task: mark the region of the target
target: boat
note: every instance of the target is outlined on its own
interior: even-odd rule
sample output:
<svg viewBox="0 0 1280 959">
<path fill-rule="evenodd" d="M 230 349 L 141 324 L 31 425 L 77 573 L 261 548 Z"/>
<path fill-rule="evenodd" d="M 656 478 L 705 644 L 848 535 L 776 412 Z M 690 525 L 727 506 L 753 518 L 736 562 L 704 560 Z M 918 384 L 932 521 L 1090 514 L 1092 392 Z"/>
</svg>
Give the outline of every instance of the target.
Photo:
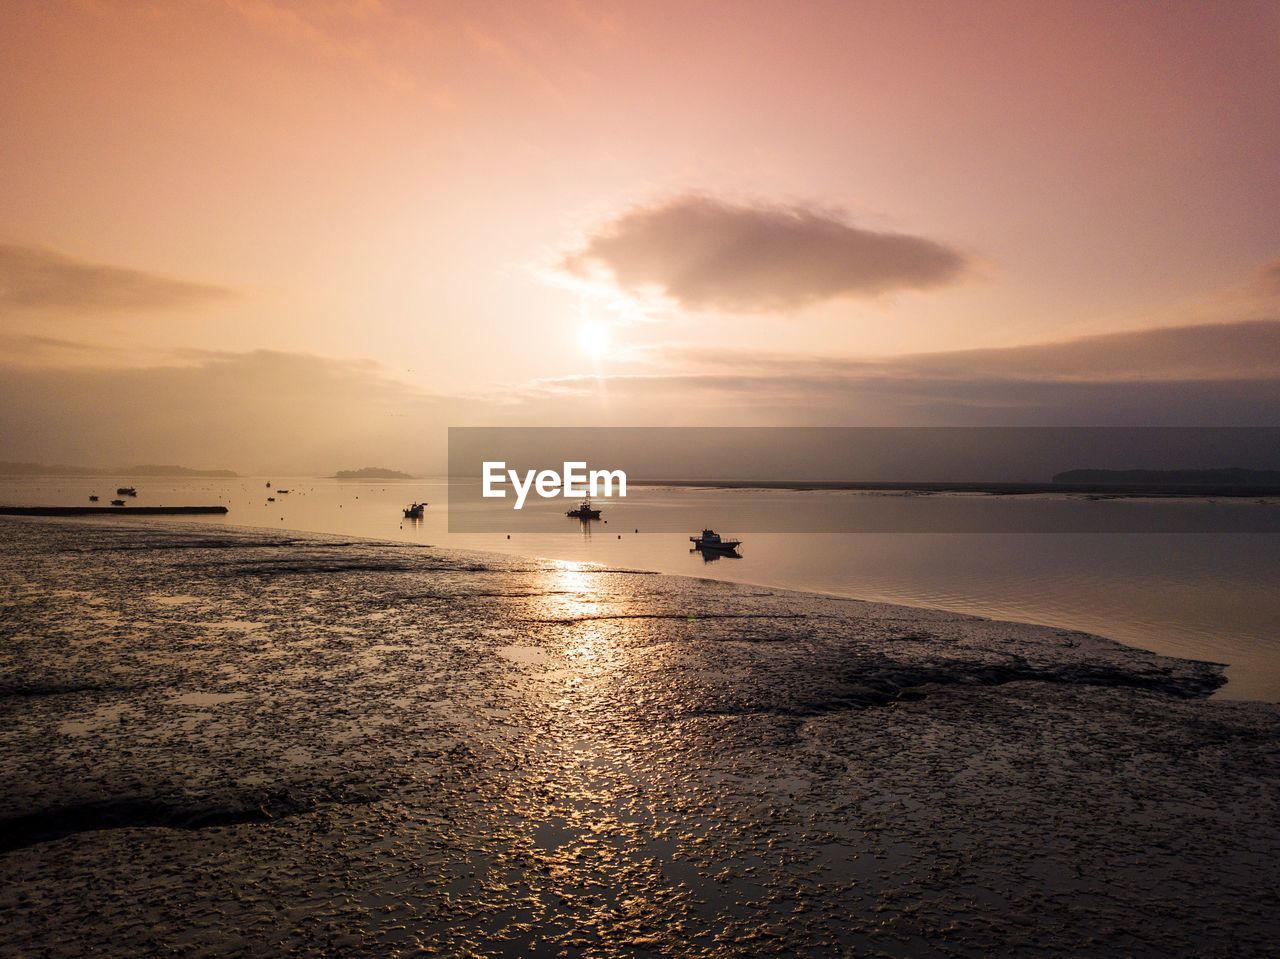
<svg viewBox="0 0 1280 959">
<path fill-rule="evenodd" d="M 582 500 L 576 508 L 566 512 L 566 516 L 586 521 L 600 518 L 601 514 L 600 510 L 592 507 L 589 497 Z"/>
<path fill-rule="evenodd" d="M 288 489 L 277 488 L 276 491 L 279 494 L 286 494 L 291 491 Z"/>
<path fill-rule="evenodd" d="M 414 519 L 422 519 L 427 503 L 415 503 L 403 510 L 405 518 Z"/>
<path fill-rule="evenodd" d="M 90 502 L 99 502 L 99 495 L 90 495 L 89 498 Z"/>
<path fill-rule="evenodd" d="M 125 500 L 121 499 L 115 499 L 111 501 L 111 505 L 116 506 L 125 506 Z"/>
<path fill-rule="evenodd" d="M 275 502 L 275 497 L 268 497 L 266 502 Z"/>
<path fill-rule="evenodd" d="M 701 550 L 725 552 L 736 552 L 741 544 L 741 540 L 723 538 L 713 530 L 705 528 L 699 536 L 692 536 L 688 538 L 696 550 Z"/>
<path fill-rule="evenodd" d="M 137 492 L 135 487 L 121 487 L 116 490 L 117 495 L 130 496 L 137 497 Z"/>
</svg>

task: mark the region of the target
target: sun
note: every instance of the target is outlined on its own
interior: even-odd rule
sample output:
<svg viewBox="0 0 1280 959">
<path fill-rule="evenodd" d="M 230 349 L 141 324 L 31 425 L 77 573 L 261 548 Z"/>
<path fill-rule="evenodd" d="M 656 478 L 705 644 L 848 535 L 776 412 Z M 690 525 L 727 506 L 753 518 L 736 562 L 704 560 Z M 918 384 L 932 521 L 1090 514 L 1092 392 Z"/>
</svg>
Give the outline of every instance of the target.
<svg viewBox="0 0 1280 959">
<path fill-rule="evenodd" d="M 578 338 L 579 346 L 583 353 L 595 359 L 602 359 L 608 352 L 610 345 L 610 335 L 608 327 L 604 324 L 592 321 L 584 323 L 579 329 Z"/>
</svg>

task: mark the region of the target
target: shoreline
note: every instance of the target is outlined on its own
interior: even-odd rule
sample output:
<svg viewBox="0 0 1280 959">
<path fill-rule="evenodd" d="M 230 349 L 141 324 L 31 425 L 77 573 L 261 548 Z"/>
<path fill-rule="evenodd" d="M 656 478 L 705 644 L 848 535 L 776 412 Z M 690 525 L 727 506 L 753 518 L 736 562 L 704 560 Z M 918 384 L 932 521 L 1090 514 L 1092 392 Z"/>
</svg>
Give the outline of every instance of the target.
<svg viewBox="0 0 1280 959">
<path fill-rule="evenodd" d="M 914 603 L 895 598 L 873 599 L 848 593 L 780 585 L 776 583 L 723 579 L 635 566 L 621 566 L 590 560 L 567 560 L 535 552 L 509 552 L 501 549 L 465 548 L 357 535 L 231 523 L 209 528 L 198 524 L 177 525 L 167 523 L 155 528 L 184 530 L 202 534 L 211 529 L 313 538 L 319 541 L 330 539 L 347 542 L 357 546 L 383 546 L 396 549 L 411 548 L 467 555 L 512 562 L 532 561 L 590 567 L 602 572 L 655 576 L 676 580 L 686 579 L 701 583 L 748 587 L 801 596 L 895 607 L 913 611 L 939 613 L 989 623 L 1076 632 L 1127 649 L 1157 656 L 1166 656 L 1219 667 L 1224 681 L 1206 697 L 1218 701 L 1280 705 L 1278 700 L 1250 698 L 1233 698 L 1227 694 L 1232 682 L 1225 672 L 1233 666 L 1230 662 L 1165 654 L 1094 631 L 1068 624 L 1013 618 L 931 603 Z M 119 510 L 107 514 L 115 519 L 125 515 Z M 39 515 L 18 517 L 39 521 Z M 91 521 L 97 517 L 85 517 Z"/>
</svg>

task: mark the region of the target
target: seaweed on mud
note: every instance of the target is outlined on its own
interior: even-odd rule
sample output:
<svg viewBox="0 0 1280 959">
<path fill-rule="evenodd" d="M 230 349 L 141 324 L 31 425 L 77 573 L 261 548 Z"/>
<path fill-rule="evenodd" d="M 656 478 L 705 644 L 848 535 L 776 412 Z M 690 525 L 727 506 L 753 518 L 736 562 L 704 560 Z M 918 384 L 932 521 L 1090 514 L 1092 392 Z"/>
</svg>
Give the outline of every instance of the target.
<svg viewBox="0 0 1280 959">
<path fill-rule="evenodd" d="M 317 798 L 296 795 L 287 790 L 229 800 L 195 799 L 175 800 L 141 797 L 127 797 L 68 804 L 0 818 L 0 854 L 88 832 L 133 828 L 160 828 L 192 831 L 227 826 L 268 823 L 314 811 L 321 804 Z M 330 800 L 328 805 L 371 802 L 368 796 L 349 796 L 337 802 Z"/>
<path fill-rule="evenodd" d="M 0 683 L 0 700 L 11 698 L 29 698 L 56 696 L 93 692 L 116 691 L 126 688 L 136 688 L 103 683 L 85 682 L 80 683 L 26 682 L 17 683 Z"/>
<path fill-rule="evenodd" d="M 1220 673 L 1196 677 L 1147 675 L 1101 665 L 1079 664 L 1064 668 L 1038 668 L 1029 666 L 975 665 L 971 663 L 956 662 L 927 668 L 889 667 L 837 677 L 833 684 L 818 683 L 821 693 L 789 702 L 732 702 L 722 705 L 690 709 L 692 715 L 741 715 L 766 713 L 783 716 L 807 718 L 847 709 L 861 709 L 926 698 L 930 690 L 951 687 L 993 687 L 1023 682 L 1133 689 L 1188 699 L 1206 696 L 1227 681 Z"/>
<path fill-rule="evenodd" d="M 233 578 L 244 576 L 265 576 L 341 574 L 369 572 L 374 573 L 400 573 L 417 572 L 416 568 L 410 565 L 386 561 L 334 560 L 336 561 L 304 562 L 289 561 L 276 563 L 264 562 L 237 564 L 229 564 L 223 568 L 221 575 Z"/>
</svg>

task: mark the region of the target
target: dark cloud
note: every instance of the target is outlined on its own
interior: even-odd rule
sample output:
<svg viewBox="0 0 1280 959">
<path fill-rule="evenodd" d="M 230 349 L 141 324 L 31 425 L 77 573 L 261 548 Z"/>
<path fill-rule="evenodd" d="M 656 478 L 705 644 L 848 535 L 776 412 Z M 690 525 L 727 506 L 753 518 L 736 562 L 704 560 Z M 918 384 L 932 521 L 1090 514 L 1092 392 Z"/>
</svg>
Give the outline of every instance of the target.
<svg viewBox="0 0 1280 959">
<path fill-rule="evenodd" d="M 233 292 L 222 287 L 176 279 L 136 270 L 80 260 L 42 247 L 0 243 L 0 312 L 41 311 L 83 315 L 130 310 L 143 311 L 179 308 L 200 305 L 229 297 Z"/>
<path fill-rule="evenodd" d="M 548 422 L 575 422 L 584 425 L 612 425 L 614 421 L 588 410 L 589 401 L 606 395 L 615 408 L 626 408 L 628 424 L 675 425 L 1038 426 L 1271 426 L 1280 421 L 1280 379 L 1079 382 L 1065 381 L 1009 381 L 980 376 L 940 380 L 909 377 L 779 376 L 726 373 L 610 377 L 606 382 L 587 377 L 544 383 L 525 400 Z"/>
<path fill-rule="evenodd" d="M 1280 378 L 1280 320 L 1254 320 L 1234 323 L 1204 324 L 1104 334 L 1042 344 L 914 354 L 867 359 L 851 359 L 773 354 L 749 351 L 669 349 L 651 358 L 670 367 L 711 371 L 721 367 L 773 376 L 882 378 L 946 380 L 978 377 L 1001 380 L 1108 382 L 1112 381 L 1217 380 Z"/>
<path fill-rule="evenodd" d="M 912 355 L 871 360 L 838 360 L 733 351 L 671 350 L 650 370 L 605 378 L 575 377 L 543 382 L 528 394 L 528 402 L 567 414 L 589 397 L 606 393 L 612 403 L 656 417 L 676 404 L 685 423 L 738 423 L 747 408 L 754 424 L 901 425 L 1271 425 L 1280 420 L 1280 320 L 1128 332 L 1033 346 Z"/>
<path fill-rule="evenodd" d="M 732 204 L 702 196 L 682 196 L 661 204 L 630 210 L 588 239 L 583 248 L 565 258 L 563 265 L 574 274 L 585 275 L 594 267 L 605 267 L 622 288 L 656 287 L 686 307 L 744 312 L 780 310 L 838 297 L 874 295 L 895 290 L 933 288 L 956 280 L 967 264 L 959 252 L 926 238 L 861 229 L 836 216 L 806 208 Z"/>
<path fill-rule="evenodd" d="M 465 425 L 616 425 L 621 417 L 630 425 L 785 425 L 1268 426 L 1280 422 L 1280 320 L 1154 330 L 1000 350 L 979 350 L 856 361 L 737 352 L 670 350 L 625 375 L 576 377 L 544 381 L 522 390 L 465 397 L 430 394 L 393 379 L 373 364 L 278 352 L 178 354 L 143 366 L 101 366 L 125 357 L 107 357 L 96 347 L 45 337 L 0 338 L 0 460 L 85 463 L 176 462 L 251 470 L 316 472 L 388 461 L 418 473 L 442 468 L 446 427 Z"/>
</svg>

